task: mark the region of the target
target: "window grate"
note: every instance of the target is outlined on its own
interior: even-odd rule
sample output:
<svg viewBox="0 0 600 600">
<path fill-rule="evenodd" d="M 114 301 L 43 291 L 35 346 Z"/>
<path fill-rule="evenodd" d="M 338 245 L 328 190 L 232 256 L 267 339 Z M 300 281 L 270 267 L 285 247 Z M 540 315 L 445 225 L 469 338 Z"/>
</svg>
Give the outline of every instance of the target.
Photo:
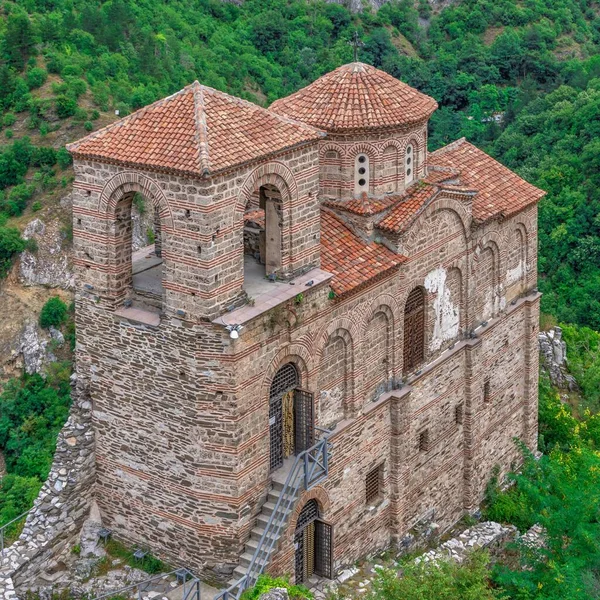
<svg viewBox="0 0 600 600">
<path fill-rule="evenodd" d="M 456 424 L 463 424 L 464 416 L 464 408 L 462 402 L 455 407 L 455 420 Z"/>
<path fill-rule="evenodd" d="M 429 429 L 428 431 L 427 429 L 420 432 L 419 437 L 418 449 L 422 452 L 426 452 L 429 451 Z"/>
<path fill-rule="evenodd" d="M 424 359 L 425 301 L 424 294 L 421 288 L 415 288 L 409 295 L 405 304 L 404 321 L 404 338 L 403 369 L 405 374 L 410 372 L 416 368 Z"/>
<path fill-rule="evenodd" d="M 381 464 L 367 474 L 365 482 L 366 490 L 366 503 L 369 504 L 379 499 L 382 496 L 383 464 Z"/>
<path fill-rule="evenodd" d="M 490 381 L 491 380 L 487 379 L 484 381 L 483 394 L 483 399 L 484 403 L 489 403 L 491 399 L 491 386 Z"/>
</svg>

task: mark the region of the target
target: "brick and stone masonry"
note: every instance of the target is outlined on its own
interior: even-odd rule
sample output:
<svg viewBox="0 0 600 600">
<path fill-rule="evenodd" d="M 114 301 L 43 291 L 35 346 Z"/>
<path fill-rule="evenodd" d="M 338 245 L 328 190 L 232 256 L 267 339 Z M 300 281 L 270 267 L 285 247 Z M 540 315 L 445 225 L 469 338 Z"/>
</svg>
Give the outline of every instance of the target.
<svg viewBox="0 0 600 600">
<path fill-rule="evenodd" d="M 403 104 L 380 111 L 376 125 L 354 105 L 326 105 L 347 115 L 330 130 L 295 109 L 294 100 L 269 111 L 196 84 L 72 146 L 75 174 L 73 198 L 78 376 L 89 383 L 95 441 L 95 496 L 105 524 L 117 539 L 148 548 L 153 554 L 201 572 L 226 573 L 237 564 L 272 482 L 269 467 L 269 389 L 279 367 L 291 361 L 299 373 L 301 388 L 314 394 L 316 425 L 329 428 L 334 449 L 328 478 L 299 499 L 269 571 L 294 573 L 294 532 L 298 514 L 309 499 L 317 499 L 321 517 L 334 528 L 333 558 L 336 569 L 390 543 L 401 544 L 410 529 L 427 518 L 446 528 L 479 505 L 494 465 L 505 472 L 520 461 L 515 436 L 535 450 L 537 434 L 537 346 L 539 295 L 536 290 L 537 201 L 543 194 L 463 140 L 432 154 L 427 154 L 427 120 L 436 103 L 401 83 Z M 137 191 L 155 208 L 160 220 L 161 255 L 159 308 L 145 305 L 136 294 L 131 260 L 131 201 Z M 278 283 L 250 298 L 244 269 L 244 212 L 256 209 L 260 189 L 267 190 L 265 245 Z M 385 89 L 395 92 L 395 79 L 358 62 L 335 72 L 339 85 L 354 86 L 372 108 Z M 420 289 L 425 302 L 421 336 L 405 342 L 405 303 L 414 289 Z M 365 476 L 379 466 L 381 476 L 378 500 L 366 503 Z M 368 156 L 368 190 L 357 195 L 359 155 Z M 405 353 L 421 343 L 419 365 L 405 369 Z M 231 338 L 225 324 L 244 324 L 237 340 Z M 308 273 L 315 285 L 290 287 Z M 185 137 L 188 125 L 196 134 Z"/>
</svg>

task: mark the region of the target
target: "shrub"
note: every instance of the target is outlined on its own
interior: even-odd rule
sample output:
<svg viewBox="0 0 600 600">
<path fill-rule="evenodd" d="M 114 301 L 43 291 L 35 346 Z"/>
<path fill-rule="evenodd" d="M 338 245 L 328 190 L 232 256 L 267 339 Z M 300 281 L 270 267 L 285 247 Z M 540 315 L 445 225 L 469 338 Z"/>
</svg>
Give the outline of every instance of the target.
<svg viewBox="0 0 600 600">
<path fill-rule="evenodd" d="M 32 212 L 37 212 L 42 209 L 42 205 L 40 201 L 37 201 L 33 203 L 31 207 Z"/>
<path fill-rule="evenodd" d="M 28 201 L 35 191 L 35 186 L 29 185 L 24 183 L 18 185 L 11 189 L 7 196 L 6 200 L 2 203 L 0 203 L 0 207 L 10 216 L 20 216 L 25 209 Z"/>
<path fill-rule="evenodd" d="M 26 74 L 26 79 L 29 89 L 39 88 L 44 84 L 47 78 L 48 74 L 46 70 L 38 67 L 33 68 L 28 70 Z"/>
<path fill-rule="evenodd" d="M 44 328 L 55 327 L 59 327 L 67 321 L 68 313 L 67 305 L 57 296 L 55 296 L 46 301 L 40 313 L 39 321 L 40 327 Z"/>
<path fill-rule="evenodd" d="M 55 101 L 55 105 L 57 116 L 62 119 L 70 117 L 74 115 L 77 109 L 77 102 L 72 98 L 63 94 L 56 97 Z"/>
<path fill-rule="evenodd" d="M 5 135 L 7 139 L 11 139 L 13 136 L 14 135 L 12 130 L 8 129 L 5 131 Z"/>
<path fill-rule="evenodd" d="M 61 169 L 65 169 L 69 167 L 72 163 L 72 159 L 71 155 L 64 146 L 57 151 L 56 157 L 58 165 Z"/>
<path fill-rule="evenodd" d="M 7 112 L 3 117 L 2 121 L 2 125 L 5 127 L 9 127 L 12 125 L 16 122 L 16 117 L 13 113 L 9 112 Z"/>
<path fill-rule="evenodd" d="M 93 123 L 90 121 L 86 121 L 84 124 L 84 129 L 89 132 L 93 131 Z"/>
<path fill-rule="evenodd" d="M 267 575 L 261 574 L 254 587 L 245 591 L 241 596 L 241 600 L 257 600 L 263 594 L 274 588 L 283 588 L 287 590 L 290 600 L 311 600 L 314 596 L 309 590 L 302 586 L 298 585 L 291 585 L 287 579 L 282 577 L 277 578 L 273 578 Z"/>
<path fill-rule="evenodd" d="M 15 255 L 21 252 L 25 248 L 25 243 L 20 234 L 19 230 L 15 228 L 2 226 L 0 229 L 0 278 L 6 277 L 12 265 L 12 261 Z"/>
<path fill-rule="evenodd" d="M 460 565 L 454 562 L 439 561 L 435 564 L 423 562 L 418 563 L 408 562 L 402 565 L 402 577 L 398 577 L 398 571 L 389 569 L 377 570 L 377 574 L 372 583 L 372 591 L 365 595 L 366 600 L 421 600 L 425 599 L 448 600 L 467 600 L 471 599 L 484 600 L 491 600 L 504 597 L 499 590 L 489 588 L 489 575 L 488 571 L 489 557 L 485 552 L 474 552 Z"/>
</svg>

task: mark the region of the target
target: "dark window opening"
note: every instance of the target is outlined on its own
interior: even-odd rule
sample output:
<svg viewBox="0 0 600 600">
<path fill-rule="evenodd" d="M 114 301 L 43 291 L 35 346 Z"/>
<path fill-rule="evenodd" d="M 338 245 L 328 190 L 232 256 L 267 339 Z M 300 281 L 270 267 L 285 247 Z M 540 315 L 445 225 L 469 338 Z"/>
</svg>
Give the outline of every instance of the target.
<svg viewBox="0 0 600 600">
<path fill-rule="evenodd" d="M 404 342 L 403 367 L 404 375 L 412 371 L 424 361 L 425 325 L 425 297 L 421 288 L 415 288 L 409 295 L 405 304 L 404 321 Z"/>
<path fill-rule="evenodd" d="M 366 503 L 370 504 L 376 501 L 382 497 L 383 487 L 383 464 L 381 464 L 367 474 L 365 482 L 366 490 Z"/>
<path fill-rule="evenodd" d="M 419 437 L 418 447 L 419 451 L 424 452 L 428 452 L 429 450 L 429 430 L 424 430 L 420 432 Z"/>
<path fill-rule="evenodd" d="M 483 397 L 484 403 L 489 403 L 491 400 L 491 386 L 490 381 L 491 380 L 487 379 L 484 382 L 483 393 Z"/>
<path fill-rule="evenodd" d="M 458 404 L 455 408 L 455 422 L 460 425 L 463 424 L 464 416 L 464 408 L 462 403 Z"/>
</svg>

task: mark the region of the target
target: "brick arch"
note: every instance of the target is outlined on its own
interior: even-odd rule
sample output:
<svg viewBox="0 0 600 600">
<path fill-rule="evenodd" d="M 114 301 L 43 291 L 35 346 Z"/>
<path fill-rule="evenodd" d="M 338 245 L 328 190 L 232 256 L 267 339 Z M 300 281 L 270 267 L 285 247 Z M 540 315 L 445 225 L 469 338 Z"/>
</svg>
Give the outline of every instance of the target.
<svg viewBox="0 0 600 600">
<path fill-rule="evenodd" d="M 478 245 L 481 251 L 489 247 L 494 251 L 496 255 L 495 258 L 497 266 L 499 270 L 498 273 L 504 273 L 506 268 L 505 260 L 506 240 L 506 235 L 498 229 L 494 229 L 489 231 L 479 240 Z"/>
<path fill-rule="evenodd" d="M 422 363 L 427 360 L 427 349 L 429 345 L 431 337 L 430 325 L 428 321 L 428 317 L 430 310 L 430 298 L 421 278 L 416 278 L 409 281 L 407 281 L 400 294 L 398 301 L 402 309 L 401 317 L 399 323 L 397 336 L 401 345 L 401 363 L 402 373 L 405 374 L 405 337 L 406 304 L 411 293 L 418 289 L 423 294 L 424 304 L 423 310 L 425 319 L 423 329 L 423 352 Z"/>
<path fill-rule="evenodd" d="M 390 138 L 382 141 L 377 145 L 381 154 L 388 148 L 392 146 L 396 149 L 399 154 L 404 150 L 405 146 L 400 140 L 394 138 Z"/>
<path fill-rule="evenodd" d="M 269 184 L 276 186 L 282 196 L 282 200 L 285 211 L 289 214 L 292 202 L 298 198 L 298 187 L 294 176 L 290 169 L 282 163 L 273 161 L 261 165 L 254 169 L 247 177 L 242 186 L 238 196 L 234 220 L 238 220 L 243 219 L 243 214 L 247 205 L 250 200 L 253 193 L 256 189 L 264 185 Z"/>
<path fill-rule="evenodd" d="M 346 147 L 330 142 L 325 143 L 319 147 L 319 159 L 324 161 L 325 157 L 325 153 L 332 150 L 337 152 L 342 160 L 346 158 Z"/>
<path fill-rule="evenodd" d="M 355 350 L 354 346 L 360 342 L 360 330 L 356 323 L 347 318 L 343 317 L 335 320 L 322 329 L 320 333 L 316 338 L 316 347 L 313 348 L 313 354 L 317 365 L 321 360 L 323 351 L 326 344 L 330 337 L 339 332 L 344 332 L 340 337 L 346 337 L 350 342 Z"/>
<path fill-rule="evenodd" d="M 376 163 L 380 160 L 381 154 L 379 150 L 375 145 L 365 142 L 358 142 L 348 147 L 346 153 L 347 158 L 354 164 L 354 161 L 357 154 L 362 153 L 367 154 L 372 162 Z"/>
<path fill-rule="evenodd" d="M 321 365 L 323 358 L 324 351 L 329 342 L 339 338 L 344 342 L 346 350 L 345 379 L 346 391 L 342 406 L 344 416 L 347 416 L 353 410 L 356 394 L 356 377 L 355 364 L 357 349 L 355 341 L 358 337 L 355 326 L 347 319 L 339 319 L 330 325 L 319 339 L 317 351 L 313 353 L 315 357 L 315 362 L 318 367 L 318 371 L 321 376 L 322 372 Z M 319 375 L 318 387 L 321 392 L 320 387 L 323 379 Z M 318 413 L 321 418 L 320 409 Z"/>
<path fill-rule="evenodd" d="M 472 217 L 470 213 L 462 203 L 455 199 L 447 197 L 437 197 L 429 204 L 412 225 L 411 227 L 415 227 L 421 222 L 427 218 L 433 216 L 439 212 L 448 211 L 455 214 L 461 223 L 462 227 L 463 237 L 466 242 L 469 237 Z"/>
<path fill-rule="evenodd" d="M 397 313 L 386 303 L 381 296 L 371 303 L 364 315 L 364 319 L 362 323 L 361 334 L 362 343 L 361 346 L 363 352 L 368 352 L 372 347 L 366 348 L 369 330 L 374 318 L 381 313 L 386 317 L 389 329 L 387 342 L 387 354 L 386 359 L 389 361 L 385 369 L 387 373 L 387 378 L 395 376 L 396 360 L 397 353 L 396 348 Z M 367 374 L 371 374 L 368 367 L 365 367 L 365 372 L 362 384 L 362 388 L 361 397 L 364 398 L 368 391 L 368 379 Z M 385 300 L 391 300 L 391 297 Z"/>
<path fill-rule="evenodd" d="M 290 362 L 294 364 L 299 371 L 301 384 L 306 389 L 310 389 L 310 366 L 312 359 L 309 351 L 305 347 L 295 344 L 281 349 L 271 361 L 266 369 L 261 388 L 261 398 L 267 397 L 269 393 L 271 383 L 275 375 L 283 365 Z"/>
<path fill-rule="evenodd" d="M 130 171 L 126 171 L 117 174 L 107 181 L 101 192 L 98 205 L 98 211 L 102 214 L 114 214 L 118 201 L 126 194 L 132 192 L 139 192 L 153 204 L 158 210 L 163 228 L 171 231 L 174 227 L 174 223 L 172 213 L 166 197 L 157 182 L 145 175 L 138 172 Z"/>
<path fill-rule="evenodd" d="M 308 491 L 302 493 L 290 517 L 288 529 L 288 536 L 293 537 L 296 527 L 298 518 L 305 505 L 311 500 L 316 500 L 319 507 L 321 517 L 325 517 L 330 509 L 331 505 L 331 500 L 327 492 L 324 487 L 318 485 Z"/>
</svg>

